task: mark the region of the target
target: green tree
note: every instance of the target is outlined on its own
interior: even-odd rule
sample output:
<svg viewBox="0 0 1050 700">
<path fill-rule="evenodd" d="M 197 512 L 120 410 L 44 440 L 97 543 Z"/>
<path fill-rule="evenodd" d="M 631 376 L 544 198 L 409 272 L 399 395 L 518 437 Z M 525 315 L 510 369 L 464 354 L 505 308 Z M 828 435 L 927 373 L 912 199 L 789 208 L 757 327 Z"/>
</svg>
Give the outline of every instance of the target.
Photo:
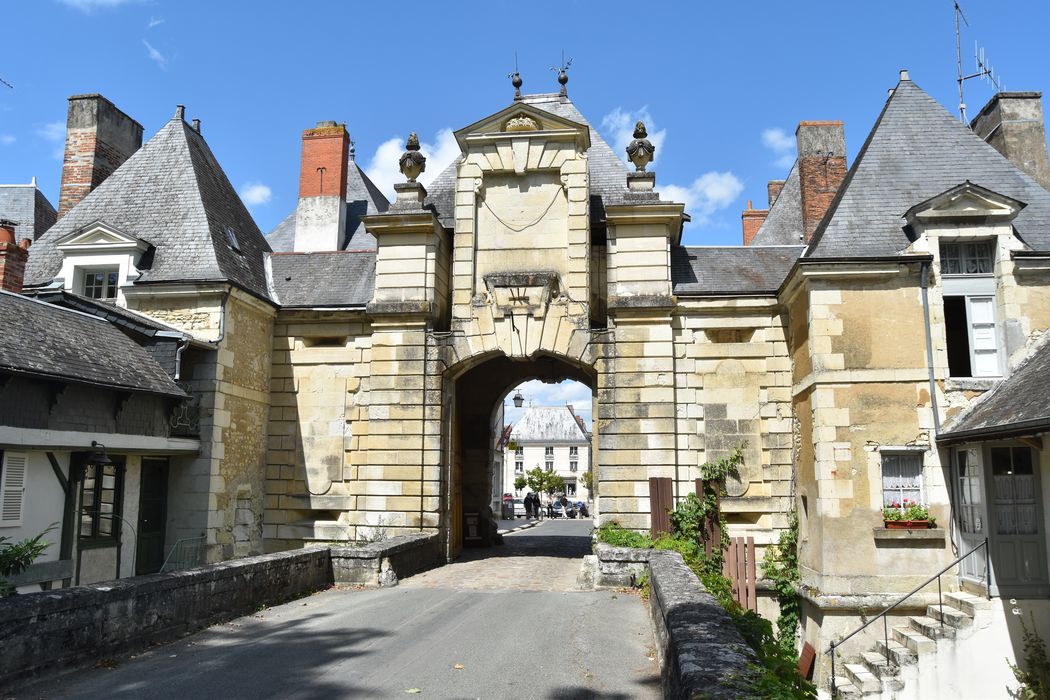
<svg viewBox="0 0 1050 700">
<path fill-rule="evenodd" d="M 589 492 L 593 490 L 593 476 L 591 471 L 587 470 L 581 474 L 580 479 L 583 485 Z"/>
<path fill-rule="evenodd" d="M 514 482 L 514 486 L 515 490 L 519 491 L 524 488 L 527 484 L 527 479 L 523 476 L 520 475 L 515 478 Z"/>
<path fill-rule="evenodd" d="M 565 483 L 564 478 L 556 474 L 552 471 L 547 471 L 537 466 L 533 469 L 526 472 L 525 477 L 526 482 L 530 490 L 537 493 L 543 493 L 550 495 L 564 490 Z"/>
</svg>

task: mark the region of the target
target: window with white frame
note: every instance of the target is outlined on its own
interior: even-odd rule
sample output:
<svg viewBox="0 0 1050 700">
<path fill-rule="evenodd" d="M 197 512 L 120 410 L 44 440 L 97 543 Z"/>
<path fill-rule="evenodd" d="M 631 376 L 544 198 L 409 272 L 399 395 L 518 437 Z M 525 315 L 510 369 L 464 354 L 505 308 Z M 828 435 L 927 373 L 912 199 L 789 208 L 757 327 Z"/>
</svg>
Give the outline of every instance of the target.
<svg viewBox="0 0 1050 700">
<path fill-rule="evenodd" d="M 114 539 L 119 532 L 123 483 L 123 468 L 113 464 L 88 464 L 85 468 L 85 475 L 81 483 L 80 539 L 95 541 L 101 543 Z"/>
<path fill-rule="evenodd" d="M 545 457 L 549 459 L 553 457 L 554 453 L 554 447 L 552 446 L 545 446 Z"/>
<path fill-rule="evenodd" d="M 119 283 L 119 269 L 115 266 L 105 268 L 86 268 L 81 271 L 82 277 L 79 291 L 83 296 L 93 299 L 108 300 L 117 298 L 117 290 Z"/>
<path fill-rule="evenodd" d="M 995 243 L 990 240 L 941 241 L 940 248 L 946 344 L 949 373 L 951 377 L 993 377 L 1001 375 L 999 341 L 996 323 L 996 305 L 994 272 L 995 256 Z"/>
<path fill-rule="evenodd" d="M 524 451 L 523 446 L 517 446 L 514 451 L 515 457 L 521 458 L 524 454 Z"/>
<path fill-rule="evenodd" d="M 577 472 L 578 470 L 578 462 L 574 460 L 570 461 L 569 468 L 570 472 Z"/>
<path fill-rule="evenodd" d="M 570 446 L 569 448 L 569 452 L 570 458 L 573 458 L 578 457 L 578 450 L 579 450 L 578 446 Z"/>
<path fill-rule="evenodd" d="M 523 461 L 515 461 L 514 466 L 514 470 L 516 474 L 520 474 L 524 473 L 524 465 Z"/>
<path fill-rule="evenodd" d="M 552 461 L 546 461 L 545 463 L 545 467 L 546 471 L 551 472 L 553 471 L 554 467 L 554 462 Z"/>
<path fill-rule="evenodd" d="M 883 505 L 887 507 L 895 507 L 904 508 L 906 503 L 925 504 L 925 497 L 922 479 L 922 453 L 882 453 L 882 464 Z"/>
</svg>

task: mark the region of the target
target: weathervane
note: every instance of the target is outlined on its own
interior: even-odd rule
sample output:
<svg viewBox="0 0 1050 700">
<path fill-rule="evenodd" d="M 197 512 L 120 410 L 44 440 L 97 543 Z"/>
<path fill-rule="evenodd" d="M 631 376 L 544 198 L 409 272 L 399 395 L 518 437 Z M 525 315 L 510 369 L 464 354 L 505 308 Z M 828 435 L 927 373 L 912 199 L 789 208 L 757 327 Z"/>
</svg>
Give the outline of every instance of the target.
<svg viewBox="0 0 1050 700">
<path fill-rule="evenodd" d="M 571 57 L 566 63 L 564 55 L 564 50 L 562 50 L 562 61 L 560 66 L 553 66 L 549 69 L 558 73 L 557 79 L 560 86 L 560 96 L 567 96 L 567 92 L 566 85 L 569 79 L 567 72 L 571 67 L 572 61 Z"/>
<path fill-rule="evenodd" d="M 507 75 L 507 77 L 511 79 L 512 84 L 515 89 L 514 101 L 521 100 L 521 93 L 520 89 L 523 83 L 518 70 L 518 60 L 516 50 L 515 53 L 515 69 L 513 73 Z"/>
</svg>

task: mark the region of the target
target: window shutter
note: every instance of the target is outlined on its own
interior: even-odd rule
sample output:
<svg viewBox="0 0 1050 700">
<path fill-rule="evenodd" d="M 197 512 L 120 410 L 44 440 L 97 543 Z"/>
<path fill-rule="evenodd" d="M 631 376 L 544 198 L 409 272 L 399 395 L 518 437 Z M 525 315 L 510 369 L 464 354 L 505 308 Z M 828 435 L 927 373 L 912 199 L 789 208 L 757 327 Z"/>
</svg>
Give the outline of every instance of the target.
<svg viewBox="0 0 1050 700">
<path fill-rule="evenodd" d="M 971 344 L 972 376 L 977 377 L 1000 376 L 1000 371 L 995 322 L 994 297 L 967 297 L 968 309 L 971 328 Z"/>
<path fill-rule="evenodd" d="M 23 453 L 8 453 L 3 454 L 2 474 L 0 472 L 0 527 L 10 527 L 21 526 L 23 522 L 24 498 L 27 464 L 27 455 Z"/>
</svg>

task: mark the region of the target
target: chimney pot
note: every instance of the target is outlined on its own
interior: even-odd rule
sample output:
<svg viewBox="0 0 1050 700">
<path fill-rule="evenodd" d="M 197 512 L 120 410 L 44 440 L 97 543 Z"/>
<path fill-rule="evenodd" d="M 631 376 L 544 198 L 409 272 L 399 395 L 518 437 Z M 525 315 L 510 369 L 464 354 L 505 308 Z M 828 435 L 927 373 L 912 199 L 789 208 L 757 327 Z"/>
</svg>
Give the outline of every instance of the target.
<svg viewBox="0 0 1050 700">
<path fill-rule="evenodd" d="M 314 128 L 305 130 L 302 135 L 302 148 L 299 199 L 297 207 L 294 251 L 299 252 L 334 251 L 341 249 L 345 241 L 346 201 L 346 181 L 349 165 L 349 136 L 344 125 L 331 121 L 319 121 Z"/>
<path fill-rule="evenodd" d="M 182 120 L 186 119 L 185 118 L 185 106 L 180 104 L 176 105 L 175 118 Z"/>
<path fill-rule="evenodd" d="M 19 242 L 19 247 L 24 250 L 28 250 L 32 244 L 32 240 L 29 238 L 24 238 Z"/>
<path fill-rule="evenodd" d="M 198 118 L 194 118 L 191 125 L 193 130 L 199 134 L 201 131 L 201 120 Z"/>
<path fill-rule="evenodd" d="M 900 81 L 910 81 L 910 77 L 908 69 L 901 69 L 899 74 L 900 78 Z"/>
<path fill-rule="evenodd" d="M 18 224 L 13 221 L 5 219 L 0 219 L 0 244 L 9 244 L 13 245 L 16 241 L 15 236 L 15 228 Z"/>
<path fill-rule="evenodd" d="M 28 251 L 26 247 L 19 247 L 14 244 L 14 222 L 7 220 L 0 220 L 0 289 L 10 292 L 21 293 L 23 286 L 25 268 L 28 257 Z"/>
<path fill-rule="evenodd" d="M 324 120 L 316 122 L 316 128 L 326 128 L 337 127 L 338 123 L 334 120 Z"/>
<path fill-rule="evenodd" d="M 774 203 L 779 196 L 783 189 L 785 184 L 785 180 L 770 180 L 767 185 L 768 207 L 772 207 Z"/>
<path fill-rule="evenodd" d="M 743 239 L 743 245 L 748 246 L 750 245 L 768 216 L 769 210 L 753 210 L 752 203 L 749 199 L 748 204 L 748 209 L 743 211 L 741 215 Z"/>
</svg>

